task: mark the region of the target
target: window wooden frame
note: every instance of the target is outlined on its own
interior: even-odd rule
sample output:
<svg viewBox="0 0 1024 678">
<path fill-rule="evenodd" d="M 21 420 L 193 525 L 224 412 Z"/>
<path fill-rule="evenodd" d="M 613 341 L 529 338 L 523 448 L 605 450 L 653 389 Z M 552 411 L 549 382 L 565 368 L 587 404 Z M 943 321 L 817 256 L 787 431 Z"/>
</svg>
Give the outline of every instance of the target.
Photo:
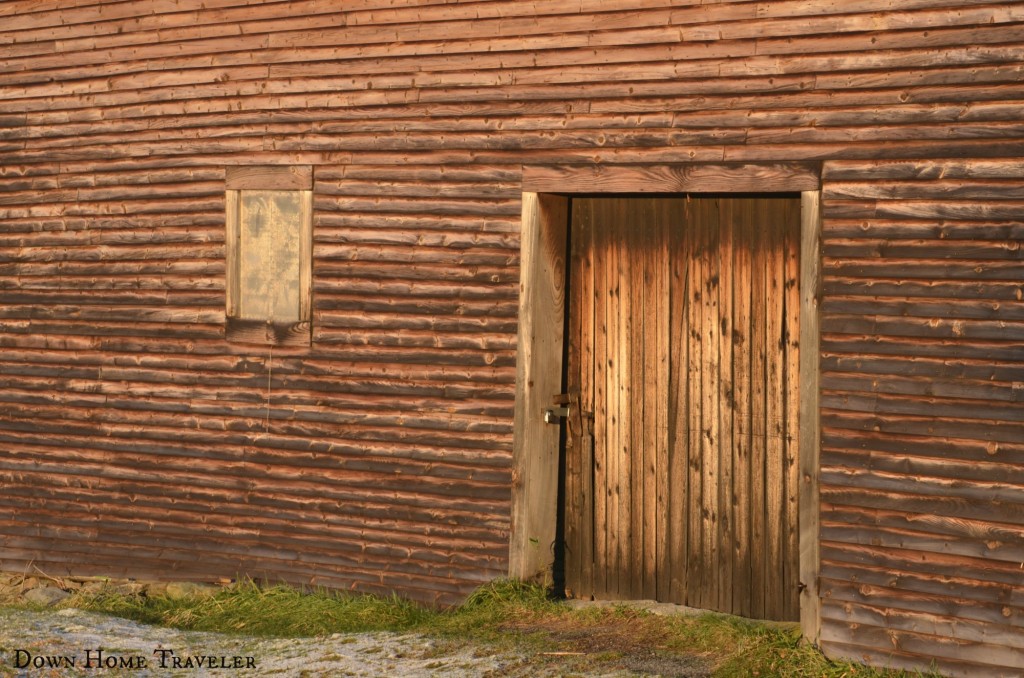
<svg viewBox="0 0 1024 678">
<path fill-rule="evenodd" d="M 226 339 L 231 342 L 287 346 L 308 346 L 311 342 L 312 221 L 312 166 L 246 166 L 228 168 L 225 175 L 226 223 Z M 296 191 L 300 193 L 301 217 L 299 251 L 299 322 L 281 322 L 270 320 L 238 318 L 241 300 L 240 277 L 240 219 L 242 198 L 245 191 Z"/>
</svg>

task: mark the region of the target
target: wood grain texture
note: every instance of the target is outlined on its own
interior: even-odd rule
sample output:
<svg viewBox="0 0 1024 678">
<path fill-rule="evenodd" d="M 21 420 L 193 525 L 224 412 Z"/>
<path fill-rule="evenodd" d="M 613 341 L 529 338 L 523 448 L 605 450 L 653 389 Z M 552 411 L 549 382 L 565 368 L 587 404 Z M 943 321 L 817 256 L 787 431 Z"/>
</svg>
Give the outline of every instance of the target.
<svg viewBox="0 0 1024 678">
<path fill-rule="evenodd" d="M 227 168 L 225 172 L 225 189 L 230 190 L 275 190 L 280 191 L 291 190 L 310 191 L 313 187 L 313 172 L 311 166 L 295 166 L 291 167 L 273 166 L 241 166 Z"/>
<path fill-rule="evenodd" d="M 820 386 L 801 389 L 801 457 L 821 437 L 821 464 L 800 467 L 802 517 L 820 472 L 824 515 L 800 521 L 801 564 L 818 562 L 837 594 L 868 584 L 870 596 L 824 606 L 820 639 L 831 654 L 968 676 L 1020 674 L 1006 648 L 1024 644 L 1014 623 L 974 619 L 964 599 L 1017 601 L 1020 512 L 1023 311 L 1022 14 L 1021 3 L 971 0 L 719 2 L 548 0 L 454 3 L 441 0 L 275 0 L 0 2 L 0 431 L 5 520 L 0 523 L 0 567 L 197 579 L 240 574 L 456 603 L 482 582 L 508 572 L 511 516 L 522 192 L 806 191 L 805 201 L 822 188 L 820 246 L 819 293 L 802 298 L 800 348 L 815 345 L 808 306 L 820 310 L 820 350 L 802 350 L 801 385 L 813 384 L 808 361 L 820 359 Z M 225 316 L 226 186 L 259 190 L 283 167 L 311 168 L 284 179 L 313 194 L 308 346 L 240 344 Z M 673 295 L 634 343 L 609 328 L 634 297 L 593 298 L 593 365 L 642 346 L 629 388 L 649 382 L 650 353 L 668 357 L 667 440 L 698 450 L 702 425 L 685 413 L 703 399 L 702 344 L 665 348 L 656 337 L 696 330 L 709 308 L 684 305 L 713 266 L 693 247 L 668 263 Z M 766 530 L 765 521 L 695 491 L 661 500 L 701 459 L 669 455 L 667 475 L 637 478 L 643 527 L 712 507 L 733 532 Z M 740 367 L 734 356 L 765 337 L 739 331 L 753 305 L 735 293 L 765 280 L 739 272 L 740 260 L 718 283 L 733 290 L 733 389 L 765 380 L 764 362 Z M 680 566 L 706 557 L 701 535 L 693 523 L 666 544 L 672 596 L 700 595 L 706 583 Z M 804 633 L 815 638 L 816 570 L 802 565 Z M 740 495 L 753 489 L 736 464 L 757 451 L 741 448 L 717 467 Z M 736 420 L 765 418 L 763 405 L 739 404 L 719 420 L 719 434 L 736 436 Z M 625 469 L 601 445 L 594 448 L 593 484 Z M 761 568 L 760 551 L 741 547 L 715 567 Z M 597 555 L 616 534 L 594 531 L 593 587 L 607 587 Z M 619 395 L 595 383 L 591 412 L 619 406 Z M 591 262 L 594 281 L 618 275 L 618 257 Z M 594 501 L 594 521 L 621 520 L 616 508 Z M 593 438 L 625 439 L 595 418 Z M 130 573 L 122 553 L 130 544 L 138 567 Z M 742 584 L 714 596 L 745 599 Z M 642 444 L 662 424 L 636 431 Z"/>
<path fill-rule="evenodd" d="M 797 488 L 789 468 L 797 465 L 796 410 L 798 353 L 787 332 L 798 332 L 799 204 L 795 197 L 572 198 L 572 239 L 590 247 L 589 260 L 607 262 L 605 271 L 590 277 L 579 249 L 570 284 L 580 302 L 570 308 L 569 366 L 571 387 L 585 387 L 602 402 L 594 409 L 593 451 L 574 440 L 566 449 L 566 491 L 592 496 L 596 511 L 584 511 L 585 501 L 572 499 L 565 507 L 569 551 L 587 555 L 595 575 L 593 585 L 583 584 L 582 564 L 574 554 L 566 571 L 567 589 L 600 599 L 649 598 L 754 617 L 797 620 L 798 616 Z M 608 299 L 602 342 L 584 328 L 582 299 Z M 583 360 L 588 344 L 596 347 L 593 363 Z M 586 534 L 603 535 L 584 547 Z M 754 256 L 753 235 L 760 232 L 758 251 Z M 758 336 L 756 344 L 736 337 Z M 762 282 L 755 288 L 748 283 L 755 276 Z M 771 263 L 758 270 L 753 262 Z"/>
<path fill-rule="evenodd" d="M 561 392 L 565 295 L 565 246 L 569 215 L 567 198 L 526 193 L 523 200 L 523 254 L 517 347 L 517 367 L 512 481 L 513 495 L 510 558 L 512 577 L 550 581 L 557 510 L 559 443 L 559 427 L 544 423 L 545 411 L 553 406 L 552 398 Z"/>
<path fill-rule="evenodd" d="M 775 192 L 816 190 L 820 183 L 817 170 L 812 164 L 781 164 L 769 165 L 718 165 L 713 167 L 693 166 L 670 166 L 660 165 L 652 167 L 612 166 L 530 166 L 523 168 L 523 190 L 543 190 L 548 187 L 557 185 L 559 192 L 596 193 L 614 192 L 625 193 L 750 192 Z"/>
<path fill-rule="evenodd" d="M 820 608 L 820 595 L 818 583 L 820 563 L 820 509 L 819 486 L 821 434 L 820 425 L 820 313 L 821 277 L 820 260 L 821 218 L 819 193 L 805 191 L 801 196 L 800 262 L 800 278 L 802 286 L 800 295 L 799 344 L 801 349 L 799 360 L 799 461 L 798 465 L 799 483 L 798 499 L 799 505 L 799 549 L 800 617 L 802 633 L 811 643 L 817 643 L 821 629 Z"/>
<path fill-rule="evenodd" d="M 1019 670 L 1020 633 L 1013 589 L 1004 569 L 1020 550 L 1020 505 L 1016 391 L 1019 354 L 1013 352 L 1020 299 L 1016 186 L 1021 170 L 1018 160 L 958 160 L 925 162 L 845 161 L 825 164 L 823 197 L 826 207 L 822 232 L 821 489 L 822 645 L 831 653 L 904 667 L 926 651 L 948 675 L 1012 675 Z M 874 648 L 880 633 L 889 634 L 893 658 L 884 661 Z M 874 327 L 866 334 L 855 329 L 869 318 Z M 875 610 L 886 610 L 883 623 Z"/>
</svg>

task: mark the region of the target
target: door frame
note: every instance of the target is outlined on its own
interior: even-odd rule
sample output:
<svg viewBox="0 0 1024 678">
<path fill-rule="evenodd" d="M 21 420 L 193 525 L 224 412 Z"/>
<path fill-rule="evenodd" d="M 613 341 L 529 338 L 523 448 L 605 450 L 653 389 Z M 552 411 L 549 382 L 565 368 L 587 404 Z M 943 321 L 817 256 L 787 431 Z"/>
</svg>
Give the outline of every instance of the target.
<svg viewBox="0 0 1024 678">
<path fill-rule="evenodd" d="M 820 444 L 819 371 L 820 345 L 819 320 L 820 278 L 820 164 L 780 163 L 774 164 L 697 164 L 669 165 L 527 166 L 523 167 L 520 278 L 515 395 L 509 576 L 516 579 L 551 582 L 558 507 L 560 427 L 544 423 L 545 412 L 555 406 L 551 398 L 563 390 L 563 351 L 565 324 L 569 198 L 574 194 L 657 193 L 801 193 L 799 421 L 799 455 L 800 479 L 798 517 L 800 559 L 800 619 L 803 636 L 817 645 L 820 626 L 818 578 L 820 560 L 818 487 Z"/>
</svg>

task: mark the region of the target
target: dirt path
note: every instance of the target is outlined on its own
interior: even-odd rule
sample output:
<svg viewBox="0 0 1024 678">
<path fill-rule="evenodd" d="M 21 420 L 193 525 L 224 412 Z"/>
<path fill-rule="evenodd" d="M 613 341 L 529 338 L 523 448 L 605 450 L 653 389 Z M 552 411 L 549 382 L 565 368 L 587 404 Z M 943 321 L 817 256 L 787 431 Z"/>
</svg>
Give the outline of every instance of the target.
<svg viewBox="0 0 1024 678">
<path fill-rule="evenodd" d="M 211 633 L 189 632 L 152 626 L 74 609 L 39 612 L 0 608 L 0 676 L 53 677 L 92 676 L 248 676 L 349 676 L 418 678 L 430 676 L 477 677 L 559 676 L 568 673 L 557 657 L 527 657 L 511 653 L 496 655 L 485 648 L 465 643 L 453 643 L 410 634 L 375 633 L 369 634 L 336 634 L 328 637 L 307 639 L 267 639 Z M 567 675 L 620 677 L 652 674 L 625 670 L 582 672 L 575 667 Z M 673 672 L 661 675 L 684 675 Z"/>
<path fill-rule="evenodd" d="M 251 676 L 398 676 L 416 678 L 423 676 L 490 676 L 507 675 L 503 669 L 515 665 L 519 658 L 494 656 L 476 652 L 472 647 L 445 646 L 423 636 L 382 633 L 336 635 L 310 639 L 261 639 L 212 633 L 188 632 L 151 626 L 73 609 L 49 612 L 0 610 L 0 676 L 23 676 L 173 676 L 238 675 Z"/>
</svg>

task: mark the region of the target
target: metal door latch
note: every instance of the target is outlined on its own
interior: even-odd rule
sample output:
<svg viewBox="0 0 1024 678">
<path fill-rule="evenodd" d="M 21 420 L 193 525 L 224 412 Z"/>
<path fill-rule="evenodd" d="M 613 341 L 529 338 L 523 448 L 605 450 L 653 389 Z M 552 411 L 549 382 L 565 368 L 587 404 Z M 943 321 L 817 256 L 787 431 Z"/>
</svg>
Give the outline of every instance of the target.
<svg viewBox="0 0 1024 678">
<path fill-rule="evenodd" d="M 545 410 L 544 415 L 544 422 L 550 424 L 559 424 L 562 418 L 568 417 L 569 412 L 569 408 L 565 406 Z"/>
<path fill-rule="evenodd" d="M 555 407 L 545 410 L 544 415 L 544 422 L 550 424 L 559 424 L 563 418 L 569 417 L 569 407 L 572 401 L 572 397 L 568 394 L 558 394 L 552 397 L 552 401 Z"/>
</svg>

